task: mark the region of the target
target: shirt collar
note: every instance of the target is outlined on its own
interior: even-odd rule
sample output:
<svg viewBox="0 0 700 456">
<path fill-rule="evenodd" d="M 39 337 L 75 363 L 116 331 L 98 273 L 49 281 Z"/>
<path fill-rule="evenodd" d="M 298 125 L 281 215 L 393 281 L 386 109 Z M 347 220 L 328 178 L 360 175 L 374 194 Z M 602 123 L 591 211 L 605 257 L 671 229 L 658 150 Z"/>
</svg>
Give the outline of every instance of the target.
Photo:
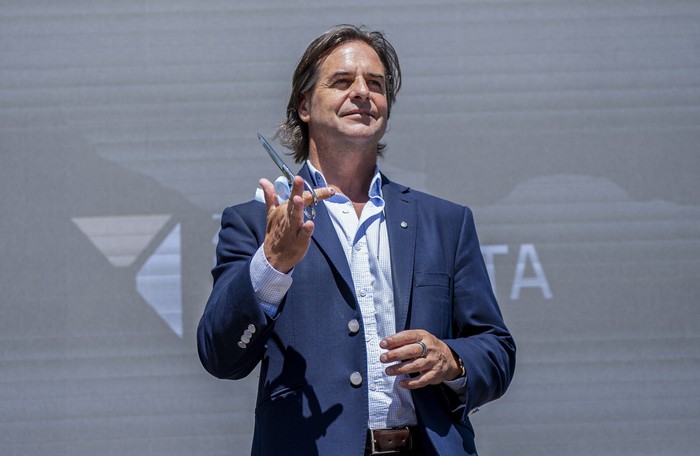
<svg viewBox="0 0 700 456">
<path fill-rule="evenodd" d="M 377 199 L 383 202 L 382 185 L 382 180 L 381 173 L 378 166 L 375 164 L 375 171 L 368 192 L 369 198 L 376 201 Z M 315 187 L 327 187 L 328 185 L 326 180 L 322 173 L 313 166 L 307 159 L 306 163 L 309 169 Z M 349 198 L 341 194 L 336 194 L 324 201 L 327 201 L 337 203 L 344 203 L 349 201 Z"/>
</svg>

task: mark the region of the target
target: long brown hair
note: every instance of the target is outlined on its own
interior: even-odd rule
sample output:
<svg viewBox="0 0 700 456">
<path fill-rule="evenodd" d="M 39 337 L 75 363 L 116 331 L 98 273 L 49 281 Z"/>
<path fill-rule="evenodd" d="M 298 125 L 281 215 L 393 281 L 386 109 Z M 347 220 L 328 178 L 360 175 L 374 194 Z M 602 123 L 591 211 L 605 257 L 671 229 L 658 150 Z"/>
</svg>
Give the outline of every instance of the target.
<svg viewBox="0 0 700 456">
<path fill-rule="evenodd" d="M 386 81 L 387 113 L 388 117 L 401 85 L 401 73 L 397 52 L 380 31 L 370 31 L 363 26 L 343 24 L 331 28 L 310 43 L 300 60 L 293 75 L 292 88 L 286 112 L 286 119 L 277 130 L 276 136 L 282 145 L 292 150 L 294 159 L 299 164 L 308 158 L 309 137 L 307 124 L 300 119 L 297 109 L 303 96 L 311 91 L 318 80 L 320 63 L 331 51 L 344 42 L 353 41 L 363 41 L 373 48 L 378 55 L 384 67 Z M 386 147 L 384 143 L 379 143 L 377 152 L 380 157 Z"/>
</svg>

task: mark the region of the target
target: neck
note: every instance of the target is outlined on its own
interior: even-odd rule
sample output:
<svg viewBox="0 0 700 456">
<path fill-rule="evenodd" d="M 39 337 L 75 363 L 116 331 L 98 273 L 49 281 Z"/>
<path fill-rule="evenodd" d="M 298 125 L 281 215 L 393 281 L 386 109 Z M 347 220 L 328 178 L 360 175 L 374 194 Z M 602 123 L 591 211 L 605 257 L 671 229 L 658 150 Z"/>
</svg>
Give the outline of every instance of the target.
<svg viewBox="0 0 700 456">
<path fill-rule="evenodd" d="M 376 144 L 366 148 L 342 146 L 321 146 L 312 140 L 309 149 L 309 160 L 325 177 L 328 185 L 333 186 L 337 192 L 344 194 L 354 203 L 365 203 L 368 199 L 369 187 L 375 171 L 377 157 Z"/>
</svg>

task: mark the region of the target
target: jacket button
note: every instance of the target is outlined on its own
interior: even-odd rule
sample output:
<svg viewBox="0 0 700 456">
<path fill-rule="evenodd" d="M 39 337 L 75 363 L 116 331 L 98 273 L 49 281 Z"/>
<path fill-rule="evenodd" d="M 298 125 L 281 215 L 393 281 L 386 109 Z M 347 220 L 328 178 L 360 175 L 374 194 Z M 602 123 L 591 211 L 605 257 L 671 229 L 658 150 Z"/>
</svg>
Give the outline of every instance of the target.
<svg viewBox="0 0 700 456">
<path fill-rule="evenodd" d="M 254 334 L 256 332 L 256 328 L 255 325 L 251 324 L 249 324 L 247 330 L 252 334 Z"/>
<path fill-rule="evenodd" d="M 357 387 L 361 385 L 362 383 L 362 377 L 360 373 L 356 371 L 350 375 L 350 381 L 353 386 Z"/>
<path fill-rule="evenodd" d="M 348 322 L 348 328 L 351 333 L 354 334 L 358 332 L 360 328 L 360 324 L 358 320 L 357 319 L 353 319 Z"/>
<path fill-rule="evenodd" d="M 247 344 L 242 341 L 240 341 L 236 344 L 242 349 L 243 349 L 247 348 Z"/>
</svg>

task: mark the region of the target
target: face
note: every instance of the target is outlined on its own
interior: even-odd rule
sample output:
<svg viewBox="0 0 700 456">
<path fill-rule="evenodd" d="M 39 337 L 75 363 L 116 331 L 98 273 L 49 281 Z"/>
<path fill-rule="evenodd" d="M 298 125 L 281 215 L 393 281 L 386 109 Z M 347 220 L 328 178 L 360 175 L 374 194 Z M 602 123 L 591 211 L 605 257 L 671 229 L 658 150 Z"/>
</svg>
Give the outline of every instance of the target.
<svg viewBox="0 0 700 456">
<path fill-rule="evenodd" d="M 301 120 L 308 123 L 310 139 L 316 143 L 331 142 L 335 139 L 349 140 L 354 143 L 376 145 L 384 134 L 387 122 L 387 107 L 385 70 L 377 53 L 366 43 L 359 41 L 349 41 L 341 44 L 328 54 L 319 66 L 319 77 L 313 89 L 303 97 L 299 107 L 299 113 Z"/>
</svg>

